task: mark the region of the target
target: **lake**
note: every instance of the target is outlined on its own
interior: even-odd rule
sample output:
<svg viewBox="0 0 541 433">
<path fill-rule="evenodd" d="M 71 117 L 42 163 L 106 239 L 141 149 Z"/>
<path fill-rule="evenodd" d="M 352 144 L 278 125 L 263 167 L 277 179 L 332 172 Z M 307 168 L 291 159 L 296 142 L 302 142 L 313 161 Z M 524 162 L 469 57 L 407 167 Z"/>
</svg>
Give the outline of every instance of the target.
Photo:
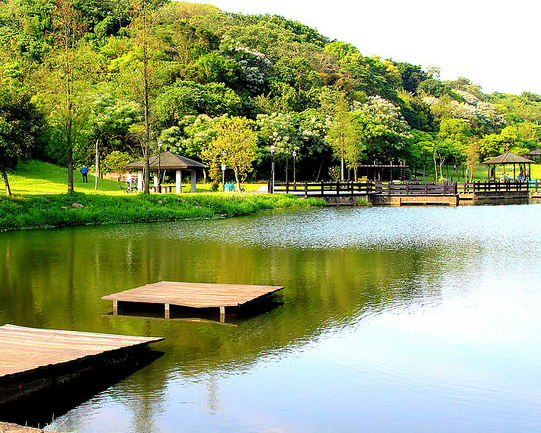
<svg viewBox="0 0 541 433">
<path fill-rule="evenodd" d="M 24 231 L 0 234 L 0 324 L 162 337 L 166 340 L 151 347 L 164 355 L 106 389 L 88 397 L 63 414 L 48 414 L 49 430 L 88 432 L 449 432 L 541 432 L 541 237 L 537 231 L 541 220 L 541 205 L 473 206 L 450 208 L 335 208 L 275 211 L 233 219 Z M 112 317 L 111 301 L 102 301 L 101 296 L 163 280 L 286 286 L 275 298 L 276 308 L 245 316 L 228 316 L 225 325 L 213 316 L 204 316 L 205 321 L 161 320 L 155 317 Z"/>
</svg>

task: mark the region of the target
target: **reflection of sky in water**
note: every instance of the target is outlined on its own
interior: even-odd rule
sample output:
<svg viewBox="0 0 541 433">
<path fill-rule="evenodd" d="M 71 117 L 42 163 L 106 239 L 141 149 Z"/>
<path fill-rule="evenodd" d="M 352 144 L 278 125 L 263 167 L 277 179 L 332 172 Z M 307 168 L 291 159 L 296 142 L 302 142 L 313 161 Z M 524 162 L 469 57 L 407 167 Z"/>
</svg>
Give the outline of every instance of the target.
<svg viewBox="0 0 541 433">
<path fill-rule="evenodd" d="M 541 431 L 541 306 L 541 269 L 538 264 L 541 239 L 535 233 L 541 214 L 541 206 L 504 206 L 500 207 L 332 209 L 276 212 L 245 218 L 197 223 L 144 226 L 151 234 L 166 228 L 170 240 L 190 239 L 270 248 L 310 251 L 375 250 L 385 252 L 423 250 L 422 260 L 432 261 L 428 269 L 438 275 L 410 274 L 385 282 L 395 291 L 421 288 L 409 298 L 382 299 L 380 305 L 361 307 L 353 314 L 329 318 L 305 338 L 294 339 L 291 344 L 265 350 L 249 363 L 223 363 L 190 375 L 181 374 L 182 364 L 173 369 L 159 394 L 146 395 L 133 376 L 57 420 L 78 431 L 195 432 L 221 431 L 262 432 L 526 432 Z M 266 316 L 244 323 L 230 335 L 239 336 L 257 322 L 264 326 Z M 437 295 L 427 297 L 425 291 L 436 276 Z M 127 226 L 122 229 L 135 238 L 134 229 Z"/>
<path fill-rule="evenodd" d="M 174 238 L 199 237 L 226 243 L 237 243 L 245 245 L 274 246 L 288 248 L 308 248 L 389 247 L 414 244 L 427 245 L 437 242 L 443 245 L 459 242 L 494 242 L 496 248 L 498 240 L 506 243 L 501 245 L 503 253 L 517 253 L 512 249 L 516 242 L 532 241 L 528 227 L 534 228 L 538 223 L 539 211 L 520 212 L 515 210 L 512 218 L 508 218 L 510 205 L 501 207 L 476 207 L 476 211 L 472 212 L 467 207 L 449 208 L 375 208 L 365 209 L 338 208 L 309 211 L 276 211 L 267 213 L 268 218 L 262 219 L 258 216 L 218 221 L 211 221 L 207 224 L 193 223 L 189 225 L 179 225 L 168 234 Z M 521 250 L 528 248 L 528 244 L 522 243 Z M 525 206 L 513 206 L 513 208 L 521 209 Z"/>
</svg>

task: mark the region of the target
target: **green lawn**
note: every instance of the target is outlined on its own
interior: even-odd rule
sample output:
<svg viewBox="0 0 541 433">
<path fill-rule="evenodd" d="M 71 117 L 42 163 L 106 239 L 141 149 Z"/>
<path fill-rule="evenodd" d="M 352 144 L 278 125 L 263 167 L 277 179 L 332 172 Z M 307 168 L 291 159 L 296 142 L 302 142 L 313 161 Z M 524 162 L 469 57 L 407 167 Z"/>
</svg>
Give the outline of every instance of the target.
<svg viewBox="0 0 541 433">
<path fill-rule="evenodd" d="M 8 174 L 12 194 L 25 195 L 61 194 L 67 192 L 67 186 L 68 172 L 67 168 L 61 167 L 48 163 L 33 160 L 26 163 L 21 163 L 16 171 Z M 90 194 L 124 195 L 126 185 L 122 184 L 122 188 L 120 188 L 117 181 L 104 179 L 98 179 L 98 187 L 96 191 L 95 186 L 95 177 L 89 173 L 88 178 L 88 183 L 83 183 L 81 173 L 74 170 L 74 187 L 75 191 Z M 209 183 L 197 183 L 196 192 L 211 192 L 212 185 Z M 257 191 L 261 184 L 241 184 L 246 191 Z M 189 184 L 183 183 L 183 192 L 190 193 L 191 187 Z M 5 194 L 5 189 L 0 187 L 0 194 Z"/>
</svg>

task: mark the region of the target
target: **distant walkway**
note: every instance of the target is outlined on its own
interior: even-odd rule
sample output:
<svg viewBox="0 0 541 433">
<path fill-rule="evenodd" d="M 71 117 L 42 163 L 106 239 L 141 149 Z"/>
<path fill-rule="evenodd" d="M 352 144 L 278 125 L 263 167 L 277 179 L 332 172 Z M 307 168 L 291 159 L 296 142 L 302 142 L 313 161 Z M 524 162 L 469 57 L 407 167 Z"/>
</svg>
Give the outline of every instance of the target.
<svg viewBox="0 0 541 433">
<path fill-rule="evenodd" d="M 457 206 L 460 200 L 476 202 L 480 199 L 527 199 L 538 196 L 541 192 L 541 182 L 477 182 L 479 181 L 461 183 L 455 182 L 376 182 L 327 182 L 277 183 L 268 185 L 269 191 L 279 194 L 290 194 L 298 196 L 322 198 L 330 202 L 341 203 L 350 202 L 354 199 L 364 199 L 374 204 L 397 206 L 405 204 L 428 204 Z"/>
</svg>

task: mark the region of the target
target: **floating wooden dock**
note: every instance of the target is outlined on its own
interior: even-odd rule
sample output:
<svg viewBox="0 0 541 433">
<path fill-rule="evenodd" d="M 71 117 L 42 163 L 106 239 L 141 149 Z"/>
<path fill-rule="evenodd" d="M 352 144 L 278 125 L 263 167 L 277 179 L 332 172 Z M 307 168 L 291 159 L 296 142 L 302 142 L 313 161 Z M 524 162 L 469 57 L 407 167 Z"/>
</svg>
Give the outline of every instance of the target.
<svg viewBox="0 0 541 433">
<path fill-rule="evenodd" d="M 102 300 L 113 300 L 113 314 L 117 314 L 120 302 L 132 303 L 163 304 L 165 308 L 165 317 L 170 318 L 170 305 L 193 308 L 219 308 L 221 319 L 225 319 L 225 307 L 238 307 L 261 298 L 267 297 L 284 288 L 283 286 L 244 285 L 234 284 L 220 284 L 177 282 L 168 282 L 164 281 L 124 291 L 119 293 L 103 296 Z"/>
<path fill-rule="evenodd" d="M 8 325 L 0 326 L 0 404 L 17 401 L 16 400 L 61 384 L 75 378 L 72 372 L 82 366 L 89 371 L 100 364 L 100 359 L 107 359 L 107 363 L 121 362 L 127 351 L 145 348 L 151 343 L 162 341 L 162 338 L 137 337 L 72 331 L 50 330 Z"/>
</svg>

